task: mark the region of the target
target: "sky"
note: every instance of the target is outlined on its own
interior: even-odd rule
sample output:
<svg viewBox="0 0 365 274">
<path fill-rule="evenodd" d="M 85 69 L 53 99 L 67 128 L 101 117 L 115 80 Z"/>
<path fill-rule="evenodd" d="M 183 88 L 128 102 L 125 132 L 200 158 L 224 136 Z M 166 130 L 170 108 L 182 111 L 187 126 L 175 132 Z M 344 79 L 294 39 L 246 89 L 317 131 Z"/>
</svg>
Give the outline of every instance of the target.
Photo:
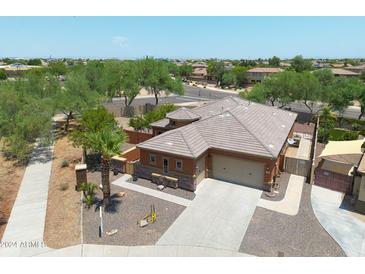
<svg viewBox="0 0 365 274">
<path fill-rule="evenodd" d="M 276 55 L 282 59 L 293 57 L 300 54 L 308 58 L 365 58 L 365 17 L 0 17 L 1 32 L 0 37 L 0 57 L 10 57 L 29 58 L 33 57 L 54 58 L 64 57 L 81 58 L 118 58 L 123 59 L 150 56 L 158 58 L 179 58 L 183 59 L 196 58 L 242 59 L 268 58 Z"/>
</svg>

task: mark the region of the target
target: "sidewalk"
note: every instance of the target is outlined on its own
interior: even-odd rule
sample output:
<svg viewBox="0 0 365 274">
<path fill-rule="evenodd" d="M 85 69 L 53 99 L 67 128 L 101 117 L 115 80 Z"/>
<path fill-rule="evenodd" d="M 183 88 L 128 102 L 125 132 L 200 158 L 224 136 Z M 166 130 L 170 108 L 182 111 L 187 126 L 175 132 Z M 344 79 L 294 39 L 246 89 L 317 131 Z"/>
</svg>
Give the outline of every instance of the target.
<svg viewBox="0 0 365 274">
<path fill-rule="evenodd" d="M 151 196 L 164 200 L 181 205 L 186 207 L 190 205 L 191 201 L 187 199 L 183 198 L 173 195 L 157 190 L 155 190 L 141 186 L 134 184 L 128 182 L 132 180 L 132 176 L 127 174 L 126 174 L 124 175 L 118 179 L 112 182 L 112 184 L 131 190 L 145 194 Z"/>
<path fill-rule="evenodd" d="M 240 256 L 247 257 L 252 255 L 232 251 L 209 248 L 185 246 L 124 246 L 102 245 L 82 244 L 84 245 L 78 245 L 43 253 L 38 256 L 45 257 L 105 257 L 103 256 L 112 257 L 235 257 Z"/>
<path fill-rule="evenodd" d="M 31 159 L 26 169 L 5 231 L 2 240 L 2 248 L 0 248 L 0 256 L 33 256 L 51 250 L 50 248 L 46 247 L 43 241 L 44 229 L 47 205 L 48 187 L 51 172 L 53 152 L 53 146 L 43 147 L 36 144 L 31 156 Z"/>
<path fill-rule="evenodd" d="M 298 214 L 302 193 L 303 186 L 305 179 L 305 177 L 295 175 L 291 174 L 289 180 L 288 186 L 285 195 L 284 199 L 280 201 L 271 201 L 264 199 L 260 199 L 257 206 L 288 215 L 294 216 Z"/>
</svg>

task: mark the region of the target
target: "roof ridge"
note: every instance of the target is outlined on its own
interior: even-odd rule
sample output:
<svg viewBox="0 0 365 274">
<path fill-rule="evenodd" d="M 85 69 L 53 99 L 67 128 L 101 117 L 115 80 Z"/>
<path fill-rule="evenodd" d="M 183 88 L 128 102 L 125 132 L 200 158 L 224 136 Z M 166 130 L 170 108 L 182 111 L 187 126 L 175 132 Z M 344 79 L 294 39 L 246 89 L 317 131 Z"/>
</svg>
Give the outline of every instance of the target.
<svg viewBox="0 0 365 274">
<path fill-rule="evenodd" d="M 189 150 L 194 157 L 195 155 L 195 154 L 192 149 L 191 147 L 185 138 L 184 133 L 182 130 L 179 130 L 180 133 L 185 143 L 189 149 Z"/>
<path fill-rule="evenodd" d="M 273 153 L 269 150 L 263 142 L 254 134 L 239 120 L 231 110 L 227 110 L 227 112 L 231 113 L 235 120 L 237 120 L 239 124 L 249 132 L 251 136 L 253 136 L 256 140 L 260 141 L 259 142 L 272 157 L 274 157 Z"/>
</svg>

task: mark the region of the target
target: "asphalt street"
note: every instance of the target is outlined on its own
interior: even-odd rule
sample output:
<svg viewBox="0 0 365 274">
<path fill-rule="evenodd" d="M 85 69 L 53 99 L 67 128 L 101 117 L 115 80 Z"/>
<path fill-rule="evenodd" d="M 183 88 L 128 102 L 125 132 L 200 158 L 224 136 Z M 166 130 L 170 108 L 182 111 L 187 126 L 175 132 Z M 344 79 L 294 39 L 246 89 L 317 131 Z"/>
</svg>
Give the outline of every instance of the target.
<svg viewBox="0 0 365 274">
<path fill-rule="evenodd" d="M 163 97 L 159 98 L 159 104 L 172 103 L 179 103 L 201 101 L 212 100 L 216 100 L 221 99 L 228 96 L 238 96 L 238 95 L 227 92 L 198 87 L 184 85 L 185 92 L 183 96 L 172 95 L 168 97 Z M 343 113 L 343 117 L 348 118 L 352 118 L 357 119 L 360 114 L 360 108 L 355 106 L 351 106 Z M 294 102 L 287 106 L 292 110 L 292 111 L 310 113 L 310 110 L 302 103 L 298 102 Z M 143 105 L 147 103 L 155 104 L 155 100 L 153 96 L 149 97 L 143 98 L 136 98 L 132 103 L 133 106 L 139 105 Z M 313 108 L 313 113 L 317 112 L 321 108 L 321 104 L 316 103 Z M 112 103 L 123 103 L 122 98 L 114 98 Z"/>
</svg>

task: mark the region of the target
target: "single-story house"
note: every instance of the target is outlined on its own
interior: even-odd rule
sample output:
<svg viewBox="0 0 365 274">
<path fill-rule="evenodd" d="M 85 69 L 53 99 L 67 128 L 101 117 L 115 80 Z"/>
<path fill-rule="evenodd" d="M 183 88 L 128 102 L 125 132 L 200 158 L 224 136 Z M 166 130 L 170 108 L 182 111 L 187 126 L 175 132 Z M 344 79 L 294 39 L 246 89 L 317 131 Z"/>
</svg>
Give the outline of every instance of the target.
<svg viewBox="0 0 365 274">
<path fill-rule="evenodd" d="M 353 186 L 354 170 L 359 163 L 363 153 L 361 149 L 361 146 L 365 140 L 353 140 L 351 141 L 330 141 L 325 147 L 319 156 L 318 162 L 318 166 L 315 171 L 314 184 L 337 191 L 343 192 L 347 194 L 352 194 Z"/>
<path fill-rule="evenodd" d="M 364 71 L 365 71 L 365 64 L 360 64 L 360 65 L 348 67 L 346 67 L 346 71 L 347 70 L 360 74 Z"/>
<path fill-rule="evenodd" d="M 266 190 L 270 190 L 271 185 L 280 171 L 287 146 L 287 139 L 293 136 L 293 128 L 297 114 L 277 108 L 255 103 L 235 97 L 227 97 L 223 99 L 211 102 L 206 105 L 192 109 L 182 108 L 168 114 L 167 117 L 153 124 L 154 137 L 137 145 L 140 152 L 140 160 L 135 166 L 135 175 L 144 178 L 160 182 L 172 182 L 178 187 L 194 191 L 199 183 L 205 178 L 209 177 Z"/>
<path fill-rule="evenodd" d="M 332 73 L 335 77 L 357 77 L 361 74 L 352 71 L 350 70 L 338 68 L 332 68 L 330 69 Z"/>
<path fill-rule="evenodd" d="M 256 67 L 258 68 L 253 68 L 247 71 L 247 78 L 250 84 L 251 83 L 255 83 L 262 82 L 267 76 L 277 73 L 284 71 L 280 68 L 260 67 Z"/>
</svg>

